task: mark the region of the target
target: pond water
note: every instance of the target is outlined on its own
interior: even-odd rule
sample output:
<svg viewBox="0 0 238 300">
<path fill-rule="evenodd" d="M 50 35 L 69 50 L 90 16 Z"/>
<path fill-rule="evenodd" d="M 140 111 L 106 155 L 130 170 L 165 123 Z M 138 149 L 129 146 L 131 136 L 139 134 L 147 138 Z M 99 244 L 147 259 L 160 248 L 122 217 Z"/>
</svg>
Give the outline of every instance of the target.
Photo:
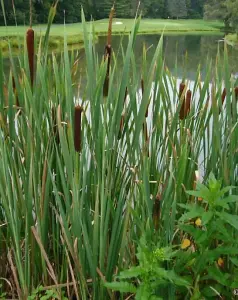
<svg viewBox="0 0 238 300">
<path fill-rule="evenodd" d="M 199 64 L 201 65 L 202 78 L 204 78 L 208 57 L 215 62 L 218 48 L 219 47 L 222 54 L 224 48 L 223 35 L 190 35 L 180 35 L 165 35 L 163 45 L 165 63 L 173 75 L 180 78 L 186 73 L 186 78 L 191 80 L 195 78 L 197 69 Z M 140 68 L 142 63 L 143 48 L 144 44 L 147 50 L 148 48 L 147 55 L 148 61 L 151 61 L 156 47 L 161 36 L 159 35 L 138 35 L 134 49 L 137 66 Z M 228 46 L 229 63 L 233 74 L 238 74 L 238 49 Z M 112 45 L 116 54 L 120 48 L 121 42 L 125 50 L 128 43 L 128 37 L 113 36 L 112 41 Z M 103 56 L 106 42 L 106 37 L 99 37 L 99 39 L 96 48 L 99 58 Z M 84 70 L 85 60 L 84 51 L 80 50 L 80 64 Z M 4 62 L 5 69 L 9 71 L 9 59 L 5 57 Z M 118 55 L 118 61 L 119 65 L 122 65 L 122 56 Z M 186 69 L 184 63 L 186 53 L 187 53 L 186 64 Z"/>
<path fill-rule="evenodd" d="M 207 57 L 215 61 L 217 53 L 219 47 L 221 54 L 224 49 L 223 35 L 168 35 L 164 36 L 163 45 L 163 51 L 165 59 L 165 63 L 173 75 L 177 77 L 182 77 L 185 71 L 187 79 L 195 79 L 197 69 L 199 64 L 201 65 L 202 77 L 204 77 L 207 64 Z M 145 45 L 148 50 L 147 55 L 148 60 L 151 61 L 156 47 L 161 36 L 159 35 L 138 35 L 136 40 L 135 49 L 135 55 L 138 66 L 140 66 L 142 62 L 143 45 Z M 238 73 L 238 49 L 228 46 L 229 61 L 232 73 Z M 106 37 L 100 37 L 97 46 L 98 53 L 103 53 L 106 41 Z M 115 35 L 112 40 L 113 49 L 118 49 L 121 42 L 121 38 Z M 125 49 L 128 41 L 128 40 L 124 38 L 123 43 Z M 187 57 L 186 70 L 184 64 L 186 52 L 187 52 Z M 177 66 L 175 65 L 177 60 Z"/>
</svg>

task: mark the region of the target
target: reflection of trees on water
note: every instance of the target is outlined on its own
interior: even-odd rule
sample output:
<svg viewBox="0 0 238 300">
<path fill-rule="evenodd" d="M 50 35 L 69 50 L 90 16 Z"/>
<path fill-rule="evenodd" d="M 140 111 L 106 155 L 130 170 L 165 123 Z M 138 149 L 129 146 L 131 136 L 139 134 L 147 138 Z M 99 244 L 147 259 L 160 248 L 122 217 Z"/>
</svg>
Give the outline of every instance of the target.
<svg viewBox="0 0 238 300">
<path fill-rule="evenodd" d="M 200 63 L 203 77 L 204 79 L 208 56 L 215 63 L 218 47 L 219 44 L 221 56 L 223 56 L 224 50 L 224 42 L 217 42 L 222 39 L 222 36 L 194 35 L 169 35 L 164 36 L 163 45 L 163 49 L 166 65 L 175 76 L 182 77 L 185 72 L 187 78 L 191 79 L 195 78 L 198 66 Z M 135 44 L 134 49 L 135 59 L 138 71 L 142 71 L 143 51 L 144 44 L 147 50 L 148 49 L 147 53 L 148 67 L 152 59 L 156 48 L 160 39 L 161 35 L 138 35 Z M 112 45 L 114 52 L 118 59 L 118 68 L 117 72 L 121 71 L 123 67 L 123 57 L 121 53 L 121 45 L 122 45 L 125 53 L 128 43 L 128 36 L 120 37 L 122 36 L 113 36 Z M 231 68 L 231 72 L 236 73 L 238 72 L 238 50 L 228 45 L 228 50 L 229 60 Z M 76 55 L 77 49 L 74 53 L 80 60 L 80 75 L 83 82 L 86 78 L 85 54 L 83 50 L 80 50 L 78 55 Z M 99 61 L 103 58 L 107 37 L 100 37 L 96 46 L 96 51 L 98 54 Z M 9 58 L 4 61 L 4 69 L 9 71 Z M 187 51 L 187 58 L 186 69 L 184 63 L 186 53 Z M 176 60 L 177 56 L 177 71 L 175 70 Z M 59 58 L 60 54 L 55 55 Z"/>
</svg>

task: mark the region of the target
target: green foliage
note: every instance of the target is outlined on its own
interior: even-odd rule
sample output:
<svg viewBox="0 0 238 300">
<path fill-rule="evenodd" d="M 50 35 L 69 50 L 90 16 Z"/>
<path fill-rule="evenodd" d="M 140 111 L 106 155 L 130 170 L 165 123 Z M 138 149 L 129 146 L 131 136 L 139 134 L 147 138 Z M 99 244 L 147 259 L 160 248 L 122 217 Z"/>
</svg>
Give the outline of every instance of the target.
<svg viewBox="0 0 238 300">
<path fill-rule="evenodd" d="M 62 293 L 60 297 L 59 297 L 57 292 L 55 290 L 51 289 L 47 290 L 42 287 L 44 286 L 39 286 L 38 288 L 33 291 L 31 295 L 27 297 L 27 300 L 53 300 L 51 299 L 58 300 L 68 300 L 68 298 L 64 297 L 64 293 Z"/>
<path fill-rule="evenodd" d="M 6 300 L 7 293 L 6 292 L 2 292 L 2 284 L 0 284 L 0 300 Z"/>
<path fill-rule="evenodd" d="M 175 264 L 175 269 L 181 276 L 185 276 L 190 282 L 194 282 L 194 290 L 192 299 L 196 299 L 214 297 L 219 294 L 232 299 L 232 290 L 237 284 L 237 270 L 236 258 L 238 254 L 238 243 L 236 237 L 238 233 L 238 218 L 233 211 L 238 202 L 238 196 L 231 194 L 232 187 L 228 187 L 222 188 L 222 182 L 217 180 L 211 172 L 206 185 L 197 182 L 197 190 L 186 192 L 190 195 L 195 197 L 200 200 L 193 204 L 179 204 L 179 207 L 185 210 L 178 222 L 178 227 L 187 237 L 191 242 L 191 247 L 181 251 Z M 182 268 L 184 270 L 179 272 Z"/>
<path fill-rule="evenodd" d="M 203 8 L 204 0 L 182 0 L 178 1 L 172 0 L 169 1 L 165 0 L 145 0 L 140 2 L 139 12 L 142 12 L 142 16 L 153 18 L 168 18 L 168 16 L 178 18 L 203 18 Z M 83 6 L 87 20 L 91 18 L 91 16 L 95 19 L 108 18 L 111 8 L 114 3 L 114 0 L 59 0 L 58 11 L 55 20 L 56 23 L 73 23 L 82 21 L 80 11 Z M 5 5 L 6 15 L 8 25 L 13 25 L 17 22 L 19 24 L 29 24 L 29 1 L 16 0 L 12 1 L 7 0 L 3 0 Z M 138 8 L 139 0 L 118 0 L 115 2 L 116 16 L 122 18 L 134 18 Z M 53 2 L 52 0 L 47 0 L 41 1 L 37 0 L 33 0 L 33 22 L 38 24 L 47 23 L 48 12 Z M 4 18 L 1 18 L 1 11 L 0 13 L 0 25 L 4 25 Z"/>
<path fill-rule="evenodd" d="M 205 6 L 205 18 L 210 19 L 220 19 L 224 21 L 226 27 L 233 27 L 238 33 L 238 0 L 209 0 L 207 4 Z"/>
<path fill-rule="evenodd" d="M 118 291 L 122 293 L 134 293 L 137 300 L 148 299 L 162 299 L 163 292 L 167 287 L 178 286 L 189 288 L 190 285 L 188 281 L 180 277 L 172 270 L 167 270 L 167 263 L 173 259 L 176 259 L 177 252 L 173 251 L 171 247 L 160 248 L 160 244 L 154 245 L 151 240 L 146 240 L 145 236 L 141 238 L 137 251 L 137 256 L 139 265 L 137 266 L 121 272 L 119 276 L 116 276 L 117 281 L 110 283 L 106 283 L 105 286 L 110 289 Z"/>
<path fill-rule="evenodd" d="M 168 3 L 168 12 L 170 17 L 175 18 L 183 18 L 187 16 L 187 9 L 186 0 L 179 0 L 181 1 L 174 0 L 170 0 Z"/>
</svg>

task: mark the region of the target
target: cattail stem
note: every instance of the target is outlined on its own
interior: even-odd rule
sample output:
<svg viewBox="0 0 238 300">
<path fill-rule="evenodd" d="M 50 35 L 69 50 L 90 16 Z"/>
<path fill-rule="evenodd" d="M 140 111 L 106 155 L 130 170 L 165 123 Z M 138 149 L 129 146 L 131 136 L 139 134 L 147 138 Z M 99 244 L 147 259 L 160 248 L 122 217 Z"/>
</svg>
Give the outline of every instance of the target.
<svg viewBox="0 0 238 300">
<path fill-rule="evenodd" d="M 29 24 L 30 28 L 32 28 L 33 18 L 33 7 L 32 0 L 29 0 L 29 4 L 30 12 Z"/>
<path fill-rule="evenodd" d="M 111 45 L 112 39 L 112 24 L 114 15 L 115 13 L 115 9 L 113 4 L 113 8 L 112 6 L 109 17 L 109 23 L 108 30 L 107 41 L 107 45 Z"/>
<path fill-rule="evenodd" d="M 82 112 L 83 110 L 81 106 L 76 106 L 75 109 L 75 116 L 74 133 L 74 139 L 75 151 L 80 152 L 81 152 L 81 130 Z"/>
<path fill-rule="evenodd" d="M 34 78 L 34 30 L 31 28 L 30 27 L 27 31 L 26 37 L 27 43 L 28 59 L 29 63 L 30 77 L 31 81 L 31 85 L 33 88 Z"/>
</svg>

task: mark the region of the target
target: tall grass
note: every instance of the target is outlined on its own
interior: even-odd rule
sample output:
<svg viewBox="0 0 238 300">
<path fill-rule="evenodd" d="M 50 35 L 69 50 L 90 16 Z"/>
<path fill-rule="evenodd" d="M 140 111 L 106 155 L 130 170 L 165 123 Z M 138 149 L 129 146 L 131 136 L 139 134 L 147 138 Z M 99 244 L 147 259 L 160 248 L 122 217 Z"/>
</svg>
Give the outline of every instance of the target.
<svg viewBox="0 0 238 300">
<path fill-rule="evenodd" d="M 59 62 L 53 54 L 48 56 L 48 38 L 56 7 L 53 6 L 50 13 L 48 30 L 44 40 L 40 43 L 35 61 L 36 69 L 33 83 L 28 61 L 27 48 L 18 58 L 18 70 L 10 50 L 11 71 L 8 78 L 3 69 L 2 57 L 0 53 L 0 199 L 0 279 L 3 289 L 11 298 L 26 299 L 41 284 L 44 290 L 54 289 L 58 298 L 62 300 L 63 290 L 68 297 L 74 295 L 78 299 L 118 299 L 118 295 L 105 288 L 103 283 L 111 280 L 119 271 L 136 263 L 136 247 L 141 236 L 149 229 L 160 241 L 163 246 L 181 243 L 181 238 L 176 232 L 176 221 L 180 215 L 176 203 L 191 203 L 192 199 L 185 194 L 185 190 L 193 188 L 197 169 L 205 179 L 211 171 L 227 185 L 237 185 L 237 154 L 238 144 L 236 83 L 231 81 L 227 51 L 224 55 L 225 64 L 221 63 L 219 53 L 216 62 L 208 62 L 205 81 L 201 82 L 199 68 L 195 82 L 185 81 L 183 89 L 179 92 L 179 81 L 171 75 L 164 63 L 162 49 L 163 37 L 159 42 L 150 66 L 146 62 L 146 52 L 142 64 L 144 69 L 138 72 L 133 50 L 141 18 L 135 20 L 126 51 L 123 50 L 123 70 L 118 69 L 116 55 L 112 52 L 109 74 L 107 59 L 96 55 L 93 24 L 88 32 L 83 14 L 84 39 L 87 67 L 86 84 L 79 89 L 79 78 L 73 74 L 80 64 L 80 60 L 68 53 L 66 35 L 64 51 Z M 191 107 L 181 116 L 188 88 Z M 103 88 L 106 76 L 108 80 L 108 96 L 103 95 Z M 174 299 L 175 291 L 172 287 L 167 293 L 167 299 Z M 226 97 L 222 106 L 222 93 L 225 86 Z M 141 91 L 141 77 L 143 77 L 143 95 Z M 143 133 L 146 124 L 148 136 Z M 8 95 L 3 93 L 4 87 Z M 12 76 L 15 82 L 13 87 Z"/>
</svg>

